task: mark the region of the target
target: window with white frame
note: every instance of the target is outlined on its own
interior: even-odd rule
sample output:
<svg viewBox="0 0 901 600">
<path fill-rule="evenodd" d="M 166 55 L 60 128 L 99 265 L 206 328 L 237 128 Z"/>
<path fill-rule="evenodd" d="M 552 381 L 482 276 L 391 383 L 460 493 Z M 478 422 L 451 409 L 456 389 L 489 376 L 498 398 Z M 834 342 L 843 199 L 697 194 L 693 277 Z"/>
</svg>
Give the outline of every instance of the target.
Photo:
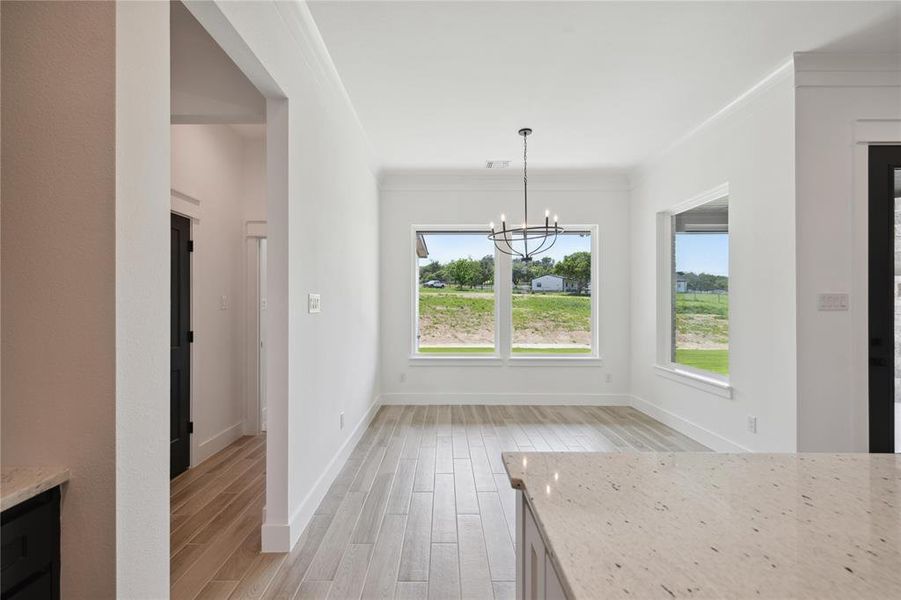
<svg viewBox="0 0 901 600">
<path fill-rule="evenodd" d="M 570 227 L 565 234 L 559 236 L 552 249 L 527 262 L 497 252 L 486 231 L 422 227 L 413 227 L 415 309 L 413 354 L 419 357 L 465 355 L 474 358 L 489 356 L 527 358 L 596 358 L 597 243 L 595 226 Z"/>
<path fill-rule="evenodd" d="M 512 350 L 513 354 L 554 355 L 586 354 L 592 352 L 592 236 L 590 231 L 568 231 L 559 236 L 551 249 L 527 263 L 519 259 L 512 259 Z"/>
<path fill-rule="evenodd" d="M 669 240 L 671 252 L 670 269 L 670 301 L 669 360 L 674 366 L 721 378 L 729 378 L 729 205 L 728 195 L 723 194 L 680 211 L 670 213 Z"/>
<path fill-rule="evenodd" d="M 487 238 L 488 231 L 459 231 L 417 230 L 415 234 L 416 278 L 416 329 L 415 352 L 426 354 L 494 354 L 496 349 L 495 254 L 494 244 Z"/>
</svg>

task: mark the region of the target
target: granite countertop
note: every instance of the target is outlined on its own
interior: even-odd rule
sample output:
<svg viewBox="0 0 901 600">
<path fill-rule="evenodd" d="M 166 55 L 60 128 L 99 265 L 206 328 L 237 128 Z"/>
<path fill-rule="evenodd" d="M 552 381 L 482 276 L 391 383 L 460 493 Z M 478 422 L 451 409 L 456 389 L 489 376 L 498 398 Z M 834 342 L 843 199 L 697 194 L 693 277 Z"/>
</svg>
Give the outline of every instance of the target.
<svg viewBox="0 0 901 600">
<path fill-rule="evenodd" d="M 567 594 L 573 599 L 650 598 L 791 598 L 796 599 L 901 598 L 901 456 L 856 454 L 696 454 L 504 453 L 503 457 L 512 485 L 524 492 Z"/>
<path fill-rule="evenodd" d="M 4 511 L 67 481 L 69 477 L 69 469 L 62 467 L 31 467 L 17 466 L 11 467 L 3 466 L 0 472 L 0 511 Z"/>
</svg>

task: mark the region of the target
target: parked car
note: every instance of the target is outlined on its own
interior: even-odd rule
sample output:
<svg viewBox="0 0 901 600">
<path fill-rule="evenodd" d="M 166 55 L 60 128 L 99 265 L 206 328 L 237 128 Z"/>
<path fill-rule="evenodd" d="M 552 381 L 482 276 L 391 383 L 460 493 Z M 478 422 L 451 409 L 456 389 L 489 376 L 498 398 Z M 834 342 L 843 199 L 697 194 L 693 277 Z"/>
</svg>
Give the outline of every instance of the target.
<svg viewBox="0 0 901 600">
<path fill-rule="evenodd" d="M 424 287 L 435 288 L 443 288 L 445 287 L 445 283 L 444 283 L 439 280 L 429 280 L 423 284 Z"/>
</svg>

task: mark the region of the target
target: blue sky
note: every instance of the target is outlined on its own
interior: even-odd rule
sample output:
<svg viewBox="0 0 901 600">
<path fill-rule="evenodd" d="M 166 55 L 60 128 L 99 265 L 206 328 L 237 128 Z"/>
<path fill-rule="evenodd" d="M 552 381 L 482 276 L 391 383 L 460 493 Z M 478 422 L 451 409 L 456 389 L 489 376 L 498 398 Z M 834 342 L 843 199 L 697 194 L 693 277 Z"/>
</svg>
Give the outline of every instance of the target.
<svg viewBox="0 0 901 600">
<path fill-rule="evenodd" d="M 425 240 L 429 250 L 429 258 L 419 260 L 419 265 L 424 265 L 436 260 L 442 263 L 446 263 L 461 258 L 472 258 L 478 260 L 487 255 L 494 254 L 493 243 L 484 235 L 427 235 Z M 536 260 L 549 255 L 557 261 L 567 255 L 579 251 L 590 251 L 590 236 L 583 237 L 576 235 L 560 235 L 552 249 L 537 256 Z"/>
<path fill-rule="evenodd" d="M 681 272 L 705 273 L 728 276 L 728 234 L 676 234 L 676 261 L 675 270 Z"/>
</svg>

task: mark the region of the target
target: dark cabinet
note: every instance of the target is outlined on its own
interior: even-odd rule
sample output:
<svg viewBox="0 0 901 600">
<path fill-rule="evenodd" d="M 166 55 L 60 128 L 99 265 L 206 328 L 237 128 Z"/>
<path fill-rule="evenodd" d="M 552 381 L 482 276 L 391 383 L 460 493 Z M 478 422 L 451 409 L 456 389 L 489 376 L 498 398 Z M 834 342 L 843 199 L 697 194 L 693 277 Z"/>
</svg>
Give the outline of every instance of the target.
<svg viewBox="0 0 901 600">
<path fill-rule="evenodd" d="M 59 600 L 60 550 L 60 487 L 55 487 L 3 512 L 0 527 L 0 599 L 5 600 Z"/>
</svg>

